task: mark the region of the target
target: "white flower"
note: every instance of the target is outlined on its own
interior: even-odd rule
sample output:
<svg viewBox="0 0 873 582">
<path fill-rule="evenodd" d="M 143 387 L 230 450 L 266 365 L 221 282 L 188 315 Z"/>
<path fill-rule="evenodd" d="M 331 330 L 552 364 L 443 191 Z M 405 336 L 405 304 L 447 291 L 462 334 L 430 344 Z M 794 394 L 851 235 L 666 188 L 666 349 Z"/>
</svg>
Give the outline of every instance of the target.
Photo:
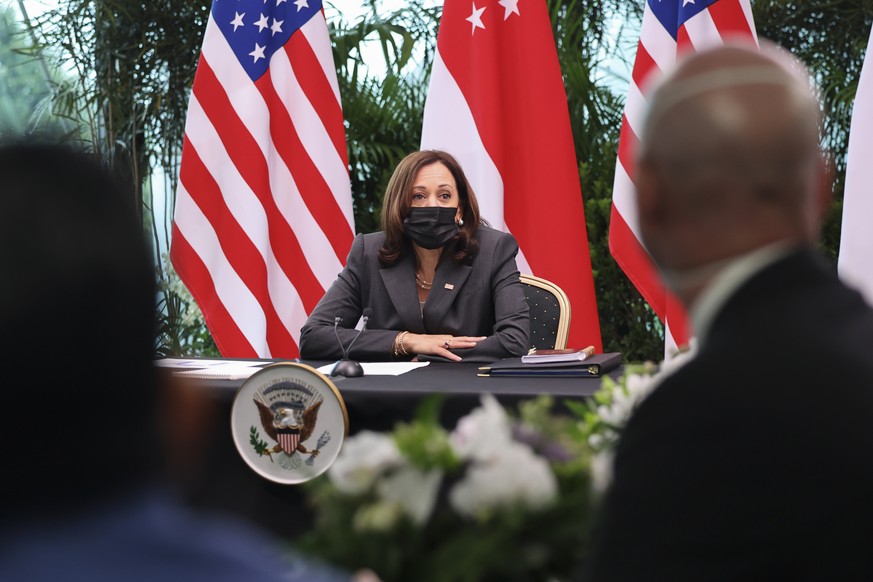
<svg viewBox="0 0 873 582">
<path fill-rule="evenodd" d="M 396 504 L 401 507 L 404 513 L 410 517 L 417 526 L 422 526 L 429 518 L 433 510 L 442 476 L 442 472 L 436 468 L 426 473 L 414 467 L 407 466 L 386 477 L 377 484 L 377 491 L 381 499 L 386 502 Z"/>
<path fill-rule="evenodd" d="M 481 407 L 475 409 L 469 414 L 459 420 L 454 431 L 450 434 L 450 443 L 457 456 L 462 459 L 487 460 L 499 454 L 502 449 L 512 442 L 511 426 L 505 411 L 496 399 L 490 394 L 484 394 L 481 398 Z"/>
<path fill-rule="evenodd" d="M 597 408 L 598 415 L 603 421 L 611 426 L 620 427 L 625 424 L 635 408 L 643 398 L 648 395 L 654 385 L 652 376 L 645 375 L 629 374 L 626 380 L 626 387 L 617 386 L 612 395 L 612 402 L 608 405 L 602 405 Z"/>
<path fill-rule="evenodd" d="M 371 431 L 362 431 L 356 435 L 347 439 L 335 461 L 328 470 L 328 475 L 333 485 L 340 491 L 347 494 L 358 494 L 367 491 L 381 474 L 387 469 L 401 464 L 402 458 L 393 439 L 385 434 Z"/>
<path fill-rule="evenodd" d="M 612 480 L 613 472 L 614 451 L 610 448 L 597 453 L 593 458 L 590 468 L 593 491 L 598 494 L 604 493 Z"/>
<path fill-rule="evenodd" d="M 473 517 L 486 515 L 497 508 L 519 503 L 531 509 L 541 508 L 553 501 L 557 494 L 557 481 L 547 461 L 533 453 L 529 447 L 520 443 L 510 442 L 505 445 L 500 454 L 486 462 L 474 463 L 467 471 L 463 479 L 453 487 L 449 495 L 450 504 L 459 514 Z"/>
<path fill-rule="evenodd" d="M 618 437 L 618 432 L 610 428 L 605 428 L 599 433 L 595 433 L 590 436 L 588 440 L 590 446 L 594 449 L 599 451 L 615 443 Z"/>
<path fill-rule="evenodd" d="M 607 405 L 598 406 L 597 413 L 601 420 L 608 425 L 598 433 L 591 434 L 588 439 L 589 444 L 596 452 L 590 467 L 593 491 L 597 494 L 603 493 L 611 483 L 613 474 L 614 446 L 618 440 L 620 431 L 626 424 L 637 407 L 666 377 L 675 372 L 693 358 L 697 350 L 697 342 L 693 337 L 686 351 L 678 353 L 660 363 L 655 374 L 651 375 L 627 374 L 624 383 L 615 387 L 611 394 L 611 402 Z"/>
</svg>

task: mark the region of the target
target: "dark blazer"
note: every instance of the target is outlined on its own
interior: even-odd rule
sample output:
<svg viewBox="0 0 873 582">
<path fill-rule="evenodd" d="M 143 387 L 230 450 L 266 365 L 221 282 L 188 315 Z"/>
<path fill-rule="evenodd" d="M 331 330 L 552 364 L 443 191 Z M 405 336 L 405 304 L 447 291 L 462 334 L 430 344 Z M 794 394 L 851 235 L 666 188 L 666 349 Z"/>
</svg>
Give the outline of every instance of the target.
<svg viewBox="0 0 873 582">
<path fill-rule="evenodd" d="M 800 251 L 758 273 L 730 298 L 718 314 L 697 355 L 654 390 L 631 417 L 616 450 L 613 483 L 602 504 L 585 579 L 598 581 L 829 580 L 873 580 L 873 312 L 857 293 L 842 284 L 828 265 L 811 251 Z"/>
<path fill-rule="evenodd" d="M 448 334 L 460 336 L 488 336 L 475 347 L 454 351 L 466 361 L 487 361 L 525 354 L 529 348 L 529 310 L 520 281 L 515 258 L 518 251 L 517 243 L 511 235 L 481 225 L 477 230 L 479 249 L 469 264 L 457 264 L 447 253 L 443 253 L 436 270 L 432 287 L 421 315 L 415 278 L 414 254 L 408 253 L 388 268 L 379 263 L 378 253 L 384 242 L 382 232 L 356 236 L 348 256 L 346 266 L 318 304 L 301 330 L 300 351 L 303 359 L 328 360 L 342 358 L 342 353 L 334 329 L 335 317 L 343 318 L 337 333 L 344 347 L 350 345 L 349 358 L 362 361 L 383 361 L 393 359 L 393 343 L 398 332 L 403 330 L 420 334 Z M 352 343 L 357 333 L 353 328 L 367 306 L 372 310 L 367 329 Z"/>
</svg>

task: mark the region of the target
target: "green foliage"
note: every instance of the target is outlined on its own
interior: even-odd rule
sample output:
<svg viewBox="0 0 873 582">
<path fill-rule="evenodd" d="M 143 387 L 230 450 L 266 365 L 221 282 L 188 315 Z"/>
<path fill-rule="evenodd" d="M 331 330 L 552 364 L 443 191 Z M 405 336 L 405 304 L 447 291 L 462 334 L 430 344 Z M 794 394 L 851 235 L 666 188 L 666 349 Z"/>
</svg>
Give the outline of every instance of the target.
<svg viewBox="0 0 873 582">
<path fill-rule="evenodd" d="M 542 395 L 534 399 L 521 402 L 518 406 L 518 436 L 530 444 L 535 451 L 553 457 L 553 468 L 557 473 L 569 476 L 586 469 L 590 461 L 590 449 L 586 441 L 587 432 L 583 423 L 570 415 L 556 414 L 556 401 L 551 395 Z"/>
<path fill-rule="evenodd" d="M 267 442 L 261 439 L 260 435 L 255 426 L 250 427 L 250 443 L 254 449 L 256 454 L 261 455 L 270 455 L 270 448 Z"/>
<path fill-rule="evenodd" d="M 387 582 L 394 580 L 450 580 L 476 582 L 493 581 L 568 580 L 581 562 L 587 545 L 590 516 L 587 477 L 578 472 L 574 477 L 566 477 L 561 482 L 561 501 L 545 510 L 533 514 L 517 508 L 498 513 L 486 522 L 462 522 L 455 516 L 445 513 L 438 515 L 432 531 L 428 532 L 427 541 L 438 542 L 422 555 L 420 565 L 411 573 L 413 577 L 399 576 L 382 578 Z"/>
<path fill-rule="evenodd" d="M 143 226 L 154 241 L 154 249 L 166 248 L 167 215 L 156 215 L 151 198 L 152 187 L 159 187 L 172 198 L 167 205 L 171 212 L 189 95 L 211 1 L 179 2 L 172 0 L 158 0 L 144 3 L 131 0 L 69 0 L 33 19 L 30 30 L 37 42 L 28 52 L 42 57 L 56 69 L 68 73 L 52 88 L 51 111 L 68 122 L 66 139 L 79 141 L 99 155 L 122 183 L 128 184 L 142 215 Z M 164 293 L 171 284 L 164 262 L 156 260 L 158 285 L 156 351 L 158 355 L 170 354 L 203 355 L 218 354 L 203 324 L 179 317 L 189 308 L 183 300 Z M 162 171 L 164 184 L 152 184 L 157 169 Z"/>
<path fill-rule="evenodd" d="M 38 56 L 32 56 L 25 53 L 30 43 L 25 30 L 18 20 L 14 9 L 10 7 L 0 7 L 0 76 L 4 80 L 0 85 L 0 137 L 26 135 L 51 122 L 44 103 L 50 98 L 52 80 Z"/>
<path fill-rule="evenodd" d="M 59 69 L 70 69 L 72 75 L 55 90 L 53 110 L 79 124 L 71 137 L 82 140 L 104 157 L 115 172 L 133 186 L 139 201 L 144 202 L 143 188 L 154 167 L 159 164 L 170 177 L 177 174 L 177 156 L 183 133 L 190 86 L 193 78 L 209 5 L 206 0 L 182 3 L 166 0 L 143 3 L 130 0 L 69 0 L 33 20 L 33 32 L 39 42 L 34 51 L 41 51 Z"/>
<path fill-rule="evenodd" d="M 820 244 L 822 250 L 836 262 L 839 245 L 849 128 L 855 96 L 873 19 L 873 0 L 839 0 L 808 2 L 777 0 L 753 0 L 752 7 L 759 37 L 770 40 L 789 50 L 809 67 L 820 91 L 823 104 L 824 122 L 822 133 L 822 145 L 829 155 L 832 163 L 834 201 L 825 218 Z"/>
<path fill-rule="evenodd" d="M 409 460 L 412 465 L 424 471 L 435 469 L 454 471 L 459 467 L 460 461 L 453 452 L 450 445 L 447 432 L 439 422 L 439 412 L 445 396 L 441 394 L 433 394 L 423 400 L 418 408 L 415 420 L 408 423 L 398 423 L 393 433 L 394 442 L 401 454 Z"/>
<path fill-rule="evenodd" d="M 6 117 L 31 127 L 49 111 L 72 122 L 71 138 L 87 141 L 130 186 L 143 210 L 143 222 L 159 249 L 167 247 L 161 231 L 174 207 L 170 199 L 166 216 L 155 216 L 151 190 L 174 192 L 188 100 L 210 5 L 209 0 L 137 2 L 130 0 L 69 0 L 32 21 L 37 44 L 29 48 L 21 37 L 9 37 L 0 29 L 0 55 L 10 48 L 53 64 L 51 100 L 42 97 L 35 62 L 25 60 L 10 67 L 9 57 L 3 56 L 5 91 L 21 95 L 21 106 Z M 664 327 L 614 261 L 607 246 L 612 190 L 624 91 L 601 67 L 607 59 L 621 58 L 620 47 L 633 55 L 642 3 L 634 0 L 547 0 L 565 84 L 579 167 L 604 350 L 621 352 L 631 361 L 658 360 L 663 350 Z M 366 13 L 355 22 L 331 17 L 329 1 L 327 12 L 345 118 L 356 227 L 360 233 L 378 230 L 382 195 L 397 161 L 419 147 L 424 103 L 441 10 L 438 1 L 413 0 L 390 12 L 377 0 L 365 0 Z M 757 32 L 789 49 L 810 66 L 822 91 L 826 116 L 822 140 L 833 159 L 834 199 L 825 221 L 820 245 L 833 258 L 837 256 L 850 114 L 873 16 L 873 0 L 814 1 L 752 0 Z M 192 355 L 218 353 L 202 322 L 191 319 L 186 297 L 169 295 L 159 298 L 157 352 Z M 156 260 L 161 290 L 174 284 L 164 262 Z M 365 63 L 367 45 L 377 45 L 382 63 Z M 165 183 L 152 184 L 156 168 L 161 168 Z M 386 74 L 374 73 L 369 67 L 384 67 Z"/>
<path fill-rule="evenodd" d="M 156 341 L 155 349 L 156 357 L 185 356 L 222 357 L 205 325 L 202 320 L 187 320 L 183 314 L 192 307 L 185 303 L 179 296 L 169 293 L 160 293 L 156 307 Z"/>
<path fill-rule="evenodd" d="M 571 578 L 585 554 L 592 511 L 587 464 L 591 454 L 573 418 L 552 413 L 553 400 L 545 398 L 521 403 L 519 417 L 510 421 L 522 441 L 542 455 L 560 446 L 565 453 L 548 461 L 558 483 L 557 499 L 544 507 L 532 509 L 519 503 L 506 505 L 473 518 L 460 515 L 449 503 L 450 491 L 464 476 L 467 464 L 446 468 L 436 498 L 436 506 L 426 521 L 417 525 L 396 506 L 381 500 L 378 492 L 381 482 L 392 474 L 390 469 L 366 491 L 356 494 L 342 493 L 326 475 L 303 486 L 315 513 L 315 527 L 294 544 L 297 549 L 351 571 L 367 568 L 373 571 L 385 582 L 413 580 L 420 581 L 493 581 L 566 580 Z M 418 438 L 425 439 L 435 432 L 444 431 L 433 414 L 425 414 L 416 419 Z M 411 460 L 406 452 L 424 450 L 422 444 L 401 448 L 401 453 L 407 462 Z M 396 442 L 408 425 L 399 425 L 390 435 Z"/>
<path fill-rule="evenodd" d="M 220 353 L 204 322 L 203 317 L 193 298 L 179 278 L 168 259 L 167 255 L 162 255 L 164 269 L 156 273 L 159 285 L 159 290 L 156 309 L 156 337 L 155 348 L 157 357 L 174 356 L 191 356 L 220 357 Z"/>
<path fill-rule="evenodd" d="M 550 0 L 549 6 L 561 68 L 563 72 L 585 206 L 586 223 L 604 351 L 621 351 L 628 360 L 659 359 L 663 352 L 663 325 L 609 253 L 608 238 L 613 183 L 624 96 L 616 93 L 599 67 L 606 58 L 620 58 L 621 28 L 617 36 L 611 36 L 609 30 L 619 22 L 633 22 L 641 16 L 641 4 L 625 0 L 612 0 L 601 2 Z"/>
<path fill-rule="evenodd" d="M 623 375 L 615 379 L 609 376 L 603 376 L 601 389 L 590 398 L 580 402 L 565 402 L 568 408 L 578 421 L 581 437 L 585 442 L 591 444 L 591 440 L 599 440 L 597 451 L 614 444 L 617 433 L 622 429 L 627 416 L 618 419 L 604 418 L 603 410 L 625 400 L 636 402 L 645 396 L 649 389 L 648 385 L 658 369 L 652 362 L 624 366 Z M 631 378 L 646 379 L 643 385 L 629 385 Z M 630 406 L 625 413 L 630 414 Z"/>
<path fill-rule="evenodd" d="M 437 8 L 426 8 L 420 2 L 413 2 L 394 12 L 382 14 L 380 2 L 372 0 L 367 3 L 370 10 L 355 23 L 338 20 L 329 23 L 346 126 L 350 173 L 356 230 L 365 233 L 379 230 L 382 196 L 395 166 L 407 153 L 419 149 L 427 80 L 436 44 L 436 31 L 441 10 Z M 372 75 L 363 60 L 364 48 L 369 43 L 378 43 L 386 72 L 385 77 Z"/>
</svg>

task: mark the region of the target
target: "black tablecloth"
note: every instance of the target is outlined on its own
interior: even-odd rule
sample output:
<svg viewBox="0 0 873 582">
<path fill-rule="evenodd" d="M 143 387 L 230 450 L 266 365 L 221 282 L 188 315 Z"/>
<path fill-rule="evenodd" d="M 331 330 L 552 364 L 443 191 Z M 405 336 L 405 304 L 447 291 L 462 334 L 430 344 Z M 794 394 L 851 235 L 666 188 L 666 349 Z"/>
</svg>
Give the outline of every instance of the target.
<svg viewBox="0 0 873 582">
<path fill-rule="evenodd" d="M 363 429 L 378 430 L 390 430 L 397 421 L 410 419 L 418 403 L 430 394 L 443 394 L 445 398 L 441 420 L 450 429 L 455 421 L 478 405 L 481 395 L 488 393 L 495 395 L 505 406 L 515 406 L 519 401 L 533 398 L 541 394 L 551 394 L 559 402 L 564 399 L 578 399 L 590 397 L 601 387 L 600 378 L 512 377 L 479 377 L 478 370 L 482 364 L 470 363 L 446 363 L 432 362 L 425 366 L 397 376 L 381 375 L 364 376 L 355 378 L 330 377 L 344 398 L 349 412 L 351 434 Z M 230 398 L 245 380 L 210 380 L 201 382 Z M 302 363 L 318 368 L 329 362 L 303 361 Z M 283 360 L 261 360 L 267 363 L 278 362 Z M 620 368 L 613 375 L 620 373 Z"/>
<path fill-rule="evenodd" d="M 356 378 L 331 377 L 343 397 L 349 414 L 350 434 L 366 430 L 390 431 L 398 421 L 411 420 L 419 403 L 432 394 L 443 394 L 440 421 L 451 431 L 459 418 L 478 406 L 483 394 L 491 393 L 507 408 L 515 408 L 520 401 L 531 399 L 541 394 L 554 396 L 556 409 L 563 409 L 563 401 L 583 399 L 592 396 L 601 386 L 600 378 L 533 378 L 477 377 L 479 363 L 432 363 L 398 376 L 373 375 Z M 189 455 L 196 460 L 185 472 L 183 486 L 189 501 L 195 506 L 222 510 L 248 518 L 279 535 L 292 538 L 309 528 L 310 518 L 303 504 L 301 492 L 294 486 L 285 486 L 266 481 L 252 471 L 239 456 L 231 437 L 229 418 L 233 399 L 244 380 L 189 380 L 207 395 L 215 410 L 211 424 L 205 430 L 209 433 L 201 452 Z M 318 368 L 327 362 L 302 362 Z M 609 374 L 615 377 L 621 373 L 620 368 Z M 282 360 L 263 360 L 265 364 Z M 296 515 L 296 519 L 289 520 L 288 515 Z"/>
</svg>

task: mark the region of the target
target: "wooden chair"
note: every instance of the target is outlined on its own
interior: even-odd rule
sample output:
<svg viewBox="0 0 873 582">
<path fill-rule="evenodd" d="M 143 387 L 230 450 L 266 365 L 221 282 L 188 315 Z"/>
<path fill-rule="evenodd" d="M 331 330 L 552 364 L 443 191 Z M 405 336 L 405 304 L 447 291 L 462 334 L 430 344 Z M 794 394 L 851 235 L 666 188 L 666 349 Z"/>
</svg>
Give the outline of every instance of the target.
<svg viewBox="0 0 873 582">
<path fill-rule="evenodd" d="M 530 332 L 531 348 L 540 349 L 561 349 L 566 348 L 571 317 L 571 309 L 568 297 L 560 287 L 549 281 L 542 278 L 527 274 L 521 274 L 520 278 L 530 310 Z"/>
</svg>

